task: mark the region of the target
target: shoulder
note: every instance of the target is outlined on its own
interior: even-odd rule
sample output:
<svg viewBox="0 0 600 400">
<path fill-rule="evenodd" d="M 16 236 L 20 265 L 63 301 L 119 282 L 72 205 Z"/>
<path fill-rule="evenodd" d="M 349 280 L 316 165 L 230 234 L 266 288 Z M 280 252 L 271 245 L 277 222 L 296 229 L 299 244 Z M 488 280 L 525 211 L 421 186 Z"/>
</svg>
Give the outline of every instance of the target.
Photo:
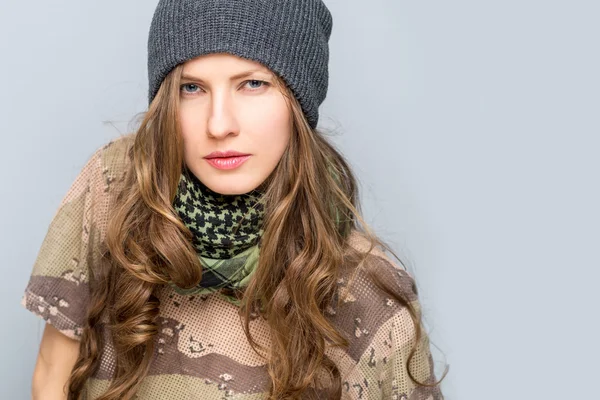
<svg viewBox="0 0 600 400">
<path fill-rule="evenodd" d="M 368 237 L 355 229 L 348 238 L 347 242 L 349 251 L 353 253 L 354 257 L 349 257 L 349 265 L 345 266 L 342 279 L 348 281 L 348 293 L 358 297 L 367 307 L 376 306 L 372 301 L 379 302 L 388 307 L 390 297 L 400 297 L 409 302 L 417 301 L 418 294 L 415 280 L 405 268 L 401 261 L 394 258 L 380 245 L 374 243 L 372 247 Z M 356 257 L 359 257 L 361 262 L 357 264 Z"/>
<path fill-rule="evenodd" d="M 361 256 L 362 262 L 357 265 L 356 256 L 351 256 L 338 281 L 336 296 L 325 314 L 336 327 L 350 342 L 349 355 L 357 361 L 370 344 L 375 333 L 382 329 L 385 325 L 399 316 L 410 319 L 406 306 L 407 302 L 412 306 L 418 308 L 418 299 L 415 282 L 406 270 L 379 246 L 370 249 L 370 242 L 363 234 L 355 230 L 348 238 L 349 251 Z M 386 290 L 382 289 L 376 282 L 382 283 Z"/>
<path fill-rule="evenodd" d="M 86 208 L 95 211 L 104 204 L 110 201 L 119 192 L 123 185 L 130 160 L 129 153 L 134 141 L 134 134 L 128 134 L 113 139 L 99 147 L 95 149 L 80 172 L 62 201 L 61 208 L 70 203 L 78 201 L 86 203 Z"/>
<path fill-rule="evenodd" d="M 130 162 L 130 158 L 129 154 L 135 139 L 135 133 L 131 133 L 113 139 L 106 143 L 96 150 L 88 162 L 89 166 L 92 170 L 91 172 L 96 175 L 103 175 L 105 183 L 109 188 L 112 182 L 118 181 L 122 180 Z"/>
<path fill-rule="evenodd" d="M 105 236 L 109 213 L 124 185 L 126 173 L 130 162 L 129 151 L 134 141 L 134 134 L 128 134 L 113 139 L 96 149 L 89 158 L 64 197 L 51 223 L 50 232 L 46 240 L 52 243 L 55 236 L 69 234 L 73 237 L 72 241 L 81 240 L 82 248 L 88 248 L 94 255 Z M 56 248 L 61 249 L 59 242 Z"/>
<path fill-rule="evenodd" d="M 101 163 L 106 172 L 116 173 L 120 173 L 130 160 L 129 157 L 129 152 L 133 145 L 135 140 L 135 133 L 131 133 L 112 139 L 97 150 L 96 155 L 101 159 Z"/>
<path fill-rule="evenodd" d="M 129 161 L 129 151 L 133 144 L 135 135 L 136 134 L 132 133 L 111 140 L 100 147 L 95 149 L 82 168 L 74 181 L 70 190 L 63 199 L 61 206 L 69 202 L 74 198 L 83 194 L 84 188 L 88 192 L 94 192 L 94 188 L 99 189 L 103 192 L 107 192 L 113 182 L 121 180 L 126 172 Z"/>
</svg>

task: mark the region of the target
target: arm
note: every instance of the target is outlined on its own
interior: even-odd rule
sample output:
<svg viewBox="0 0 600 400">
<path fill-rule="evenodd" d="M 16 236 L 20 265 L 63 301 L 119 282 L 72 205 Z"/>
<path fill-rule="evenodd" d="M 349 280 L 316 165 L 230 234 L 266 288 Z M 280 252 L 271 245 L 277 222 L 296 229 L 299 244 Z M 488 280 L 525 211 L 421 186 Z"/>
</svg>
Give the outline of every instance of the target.
<svg viewBox="0 0 600 400">
<path fill-rule="evenodd" d="M 65 386 L 78 356 L 79 352 L 79 341 L 70 338 L 63 334 L 50 324 L 46 324 L 40 345 L 40 349 L 34 371 L 32 385 L 32 399 L 37 400 L 41 399 L 48 400 L 66 399 L 67 397 Z"/>
</svg>

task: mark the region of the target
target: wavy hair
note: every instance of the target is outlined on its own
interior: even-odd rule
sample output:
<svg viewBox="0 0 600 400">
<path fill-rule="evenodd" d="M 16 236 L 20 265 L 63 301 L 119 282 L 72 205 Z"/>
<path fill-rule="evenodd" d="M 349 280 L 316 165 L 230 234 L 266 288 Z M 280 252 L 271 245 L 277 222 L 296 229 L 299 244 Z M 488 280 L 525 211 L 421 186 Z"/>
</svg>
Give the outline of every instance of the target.
<svg viewBox="0 0 600 400">
<path fill-rule="evenodd" d="M 357 270 L 375 246 L 382 246 L 400 260 L 369 228 L 361 217 L 356 180 L 346 160 L 320 132 L 310 127 L 297 100 L 281 78 L 275 75 L 276 86 L 286 97 L 291 114 L 292 133 L 289 144 L 277 167 L 264 183 L 265 214 L 260 258 L 254 277 L 244 292 L 241 305 L 245 334 L 256 352 L 266 358 L 270 378 L 269 399 L 292 399 L 316 397 L 316 393 L 325 391 L 327 398 L 340 398 L 342 390 L 341 376 L 337 366 L 325 354 L 326 346 L 347 347 L 349 343 L 325 316 L 325 309 L 336 297 L 337 282 L 343 270 Z M 112 381 L 100 400 L 132 399 L 150 368 L 158 328 L 159 300 L 156 294 L 159 287 L 170 281 L 181 287 L 191 288 L 201 280 L 202 268 L 192 243 L 192 235 L 179 218 L 172 205 L 184 164 L 183 142 L 177 115 L 182 66 L 178 65 L 166 77 L 136 132 L 124 185 L 112 209 L 106 233 L 102 258 L 92 269 L 90 279 L 90 303 L 81 341 L 79 355 L 68 382 L 68 399 L 81 399 L 84 394 L 85 382 L 97 371 L 106 338 L 102 335 L 106 323 L 115 351 L 116 365 Z M 379 288 L 408 309 L 415 327 L 416 340 L 406 363 L 411 362 L 423 335 L 420 314 L 405 297 L 368 268 L 367 273 Z M 256 314 L 266 319 L 271 331 L 270 348 L 263 348 L 251 337 L 249 323 Z M 365 253 L 349 247 L 346 240 L 352 230 L 359 230 L 369 239 L 370 247 Z M 419 385 L 432 387 L 440 383 L 418 382 L 408 368 L 410 378 Z"/>
</svg>

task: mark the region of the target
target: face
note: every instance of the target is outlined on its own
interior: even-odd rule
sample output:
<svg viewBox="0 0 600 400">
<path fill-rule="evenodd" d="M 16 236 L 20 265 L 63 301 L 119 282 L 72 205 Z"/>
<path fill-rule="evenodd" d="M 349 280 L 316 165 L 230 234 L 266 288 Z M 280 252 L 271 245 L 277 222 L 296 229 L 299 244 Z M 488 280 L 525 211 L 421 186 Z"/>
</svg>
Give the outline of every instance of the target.
<svg viewBox="0 0 600 400">
<path fill-rule="evenodd" d="M 275 85 L 275 77 L 269 69 L 259 63 L 228 54 L 221 53 L 204 55 L 184 63 L 179 95 L 180 99 L 179 116 L 184 144 L 184 153 L 186 165 L 197 178 L 210 189 L 220 194 L 243 194 L 256 189 L 273 171 L 287 147 L 291 134 L 291 116 L 285 97 Z"/>
</svg>

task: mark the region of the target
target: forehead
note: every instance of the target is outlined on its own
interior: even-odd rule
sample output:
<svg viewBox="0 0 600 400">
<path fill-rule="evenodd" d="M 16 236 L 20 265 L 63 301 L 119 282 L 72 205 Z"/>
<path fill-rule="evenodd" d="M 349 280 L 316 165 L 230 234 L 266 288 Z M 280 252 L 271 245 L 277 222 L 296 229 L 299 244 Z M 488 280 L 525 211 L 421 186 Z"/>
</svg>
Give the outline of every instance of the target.
<svg viewBox="0 0 600 400">
<path fill-rule="evenodd" d="M 226 75 L 249 71 L 255 71 L 269 74 L 273 73 L 265 66 L 258 62 L 227 53 L 213 53 L 203 55 L 187 61 L 183 65 L 183 74 L 188 75 Z"/>
</svg>

